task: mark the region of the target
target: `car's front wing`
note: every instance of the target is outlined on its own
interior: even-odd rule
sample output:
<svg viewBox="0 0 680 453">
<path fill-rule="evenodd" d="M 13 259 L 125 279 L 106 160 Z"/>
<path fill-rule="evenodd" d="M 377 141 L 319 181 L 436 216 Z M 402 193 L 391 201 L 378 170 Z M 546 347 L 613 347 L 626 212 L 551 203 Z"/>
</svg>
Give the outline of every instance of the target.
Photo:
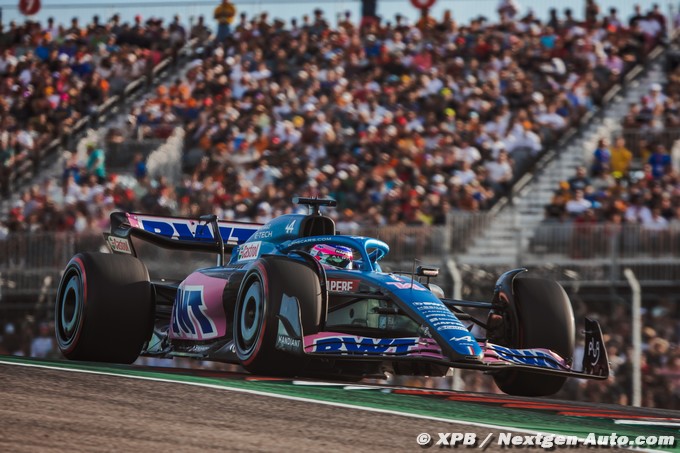
<svg viewBox="0 0 680 453">
<path fill-rule="evenodd" d="M 491 372 L 506 369 L 524 369 L 533 372 L 582 378 L 605 379 L 610 375 L 606 352 L 598 322 L 586 320 L 586 336 L 584 356 L 581 370 L 576 370 L 570 362 L 549 349 L 539 348 L 518 349 L 501 346 L 485 341 L 477 342 L 484 353 L 480 360 L 452 360 L 444 355 L 441 348 L 434 339 L 425 337 L 375 338 L 336 332 L 321 332 L 303 337 L 303 350 L 305 354 L 319 357 L 368 360 L 423 360 L 459 368 L 474 369 Z"/>
</svg>

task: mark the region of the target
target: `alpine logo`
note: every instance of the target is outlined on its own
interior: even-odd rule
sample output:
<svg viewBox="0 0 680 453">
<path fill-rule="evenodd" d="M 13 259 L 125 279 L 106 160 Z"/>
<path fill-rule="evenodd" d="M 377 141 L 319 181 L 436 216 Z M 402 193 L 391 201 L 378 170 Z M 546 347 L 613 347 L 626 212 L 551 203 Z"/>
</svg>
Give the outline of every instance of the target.
<svg viewBox="0 0 680 453">
<path fill-rule="evenodd" d="M 244 260 L 255 260 L 259 255 L 260 250 L 261 242 L 257 242 L 247 243 L 240 246 L 239 248 L 238 259 L 239 261 Z"/>
<path fill-rule="evenodd" d="M 358 280 L 348 280 L 328 279 L 328 291 L 340 291 L 347 292 L 356 291 L 358 286 Z"/>
<path fill-rule="evenodd" d="M 107 238 L 109 246 L 113 252 L 123 253 L 128 254 L 132 254 L 131 246 L 127 239 L 120 238 L 113 236 L 109 236 Z"/>
<path fill-rule="evenodd" d="M 173 307 L 171 329 L 174 334 L 183 338 L 196 339 L 207 339 L 217 337 L 218 333 L 214 322 L 210 317 L 206 315 L 207 308 L 205 304 L 203 294 L 204 286 L 186 286 L 178 290 L 176 299 Z"/>
<path fill-rule="evenodd" d="M 316 340 L 313 346 L 312 352 L 321 353 L 345 353 L 376 354 L 389 353 L 402 354 L 407 353 L 412 347 L 416 347 L 418 342 L 418 338 L 386 338 L 378 339 L 362 337 L 348 336 L 339 336 L 337 337 L 328 337 Z"/>
</svg>

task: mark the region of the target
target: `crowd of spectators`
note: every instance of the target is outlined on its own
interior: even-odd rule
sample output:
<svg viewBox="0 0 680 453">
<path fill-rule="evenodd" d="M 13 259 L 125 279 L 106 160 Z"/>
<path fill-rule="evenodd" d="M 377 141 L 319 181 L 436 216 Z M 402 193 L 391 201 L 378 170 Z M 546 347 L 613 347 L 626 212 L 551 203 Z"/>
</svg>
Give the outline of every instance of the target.
<svg viewBox="0 0 680 453">
<path fill-rule="evenodd" d="M 136 137 L 166 136 L 174 125 L 187 128 L 186 175 L 179 185 L 159 180 L 117 178 L 112 174 L 103 185 L 84 174 L 76 183 L 84 187 L 76 197 L 76 209 L 93 222 L 92 213 L 109 211 L 110 203 L 92 205 L 92 200 L 112 200 L 114 208 L 186 215 L 213 212 L 224 218 L 264 220 L 287 211 L 293 194 L 336 197 L 342 213 L 361 223 L 375 225 L 398 224 L 427 225 L 443 223 L 451 210 L 476 211 L 488 208 L 532 159 L 601 100 L 607 89 L 632 65 L 642 60 L 659 37 L 646 34 L 635 21 L 628 25 L 617 19 L 616 10 L 586 22 L 575 20 L 570 10 L 552 12 L 549 21 L 540 21 L 533 13 L 505 15 L 496 23 L 482 17 L 461 25 L 450 15 L 414 26 L 398 15 L 394 21 L 370 21 L 358 28 L 348 14 L 332 27 L 319 9 L 288 25 L 263 13 L 251 19 L 241 14 L 223 43 L 206 46 L 206 54 L 192 63 L 184 76 L 159 88 L 131 113 Z M 35 224 L 37 229 L 68 228 L 70 223 L 41 221 L 39 208 Z M 207 35 L 203 22 L 190 31 L 191 35 Z M 37 186 L 37 197 L 47 198 L 46 192 Z M 71 180 L 64 180 L 63 191 L 73 187 Z"/>
<path fill-rule="evenodd" d="M 12 181 L 17 169 L 24 165 L 37 168 L 49 143 L 58 138 L 67 143 L 78 121 L 91 115 L 111 97 L 122 92 L 127 84 L 144 76 L 165 57 L 175 52 L 187 39 L 187 34 L 177 18 L 165 27 L 160 19 L 143 20 L 137 15 L 133 24 L 121 22 L 116 14 L 108 22 L 102 23 L 96 15 L 89 24 L 82 24 L 75 16 L 69 25 L 57 25 L 51 17 L 46 24 L 28 20 L 21 25 L 12 21 L 6 29 L 0 28 L 0 129 L 0 187 L 4 196 L 12 189 Z"/>
<path fill-rule="evenodd" d="M 12 209 L 3 229 L 10 231 L 106 231 L 109 212 L 117 209 L 192 216 L 213 212 L 221 217 L 262 222 L 289 210 L 292 195 L 332 196 L 338 200 L 339 225 L 441 224 L 450 210 L 477 211 L 488 208 L 521 170 L 520 161 L 532 160 L 595 105 L 632 65 L 639 63 L 664 34 L 653 23 L 658 8 L 649 13 L 635 12 L 628 22 L 615 9 L 604 15 L 592 10 L 587 21 L 575 20 L 570 10 L 554 11 L 546 22 L 526 13 L 504 14 L 497 23 L 481 18 L 459 25 L 448 12 L 443 18 L 414 26 L 398 15 L 393 22 L 368 22 L 359 28 L 348 15 L 333 27 L 319 10 L 289 25 L 264 13 L 251 19 L 241 14 L 223 43 L 207 45 L 204 57 L 193 62 L 184 75 L 158 89 L 131 112 L 132 136 L 163 138 L 177 125 L 187 129 L 185 175 L 179 184 L 150 178 L 141 157 L 129 175 L 106 173 L 105 148 L 88 144 L 86 160 L 70 152 L 61 180 L 48 179 L 27 189 Z M 68 125 L 89 112 L 128 81 L 115 78 L 143 74 L 160 57 L 161 39 L 183 42 L 187 33 L 178 20 L 166 28 L 156 20 L 120 26 L 115 18 L 102 25 L 96 19 L 87 27 L 42 29 L 38 24 L 14 25 L 0 39 L 13 36 L 9 52 L 0 56 L 4 106 L 0 139 L 6 169 L 33 154 L 23 144 L 30 135 L 34 142 L 67 133 Z M 643 219 L 636 209 L 654 201 L 675 214 L 680 181 L 664 147 L 654 146 L 646 160 L 627 151 L 625 141 L 610 147 L 605 138 L 594 153 L 593 164 L 562 185 L 548 214 L 558 220 Z M 661 359 L 653 355 L 658 343 L 678 344 L 677 322 L 667 325 L 654 318 L 647 323 L 646 360 L 649 379 L 667 379 L 660 383 L 678 393 L 678 358 L 669 346 Z M 55 354 L 42 332 L 53 327 L 5 324 L 0 349 L 6 353 L 30 354 L 33 335 L 42 339 L 35 348 Z M 612 336 L 609 349 L 622 370 L 629 364 L 625 342 Z M 211 33 L 201 20 L 188 34 L 206 44 Z M 664 105 L 674 105 L 673 81 L 666 90 Z M 579 391 L 598 392 L 597 384 L 588 384 Z M 54 119 L 62 104 L 68 113 Z M 655 395 L 648 403 L 662 405 Z M 650 86 L 650 97 L 660 90 Z"/>
<path fill-rule="evenodd" d="M 642 406 L 675 409 L 680 409 L 680 322 L 680 313 L 676 300 L 662 298 L 651 304 L 644 304 L 642 311 L 642 348 L 641 363 L 642 385 Z M 605 338 L 611 370 L 613 375 L 608 381 L 598 382 L 573 382 L 565 389 L 564 396 L 571 396 L 575 399 L 597 401 L 626 405 L 632 404 L 633 370 L 633 351 L 631 342 L 633 335 L 631 317 L 628 304 L 614 303 L 610 311 L 599 314 L 600 321 L 607 324 L 609 328 Z M 582 314 L 592 313 L 592 306 L 579 308 Z"/>
<path fill-rule="evenodd" d="M 605 136 L 599 139 L 588 166 L 579 166 L 572 177 L 560 183 L 546 209 L 545 225 L 574 225 L 574 246 L 571 250 L 575 257 L 587 258 L 598 252 L 597 240 L 616 236 L 616 244 L 622 250 L 656 254 L 680 252 L 680 168 L 678 164 L 679 151 L 675 142 L 680 136 L 667 140 L 680 124 L 674 113 L 680 105 L 680 81 L 671 75 L 678 71 L 672 68 L 668 84 L 651 83 L 638 103 L 632 103 L 622 122 L 623 132 L 615 137 L 612 144 Z M 600 251 L 610 252 L 610 244 L 599 242 Z M 588 243 L 588 236 L 593 237 L 593 243 Z M 596 236 L 595 230 L 605 234 Z M 628 231 L 632 234 L 619 234 Z"/>
<path fill-rule="evenodd" d="M 61 354 L 57 348 L 54 333 L 54 327 L 53 323 L 41 320 L 37 321 L 34 316 L 26 316 L 22 318 L 0 323 L 0 354 L 6 355 L 25 356 L 47 359 L 53 359 L 60 358 Z"/>
</svg>

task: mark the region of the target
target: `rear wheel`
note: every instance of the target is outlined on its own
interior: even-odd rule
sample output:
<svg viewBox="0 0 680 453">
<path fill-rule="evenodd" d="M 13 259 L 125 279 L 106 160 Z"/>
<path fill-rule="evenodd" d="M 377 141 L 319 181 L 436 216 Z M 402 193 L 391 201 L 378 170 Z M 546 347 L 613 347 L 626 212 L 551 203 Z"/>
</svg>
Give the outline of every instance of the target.
<svg viewBox="0 0 680 453">
<path fill-rule="evenodd" d="M 82 253 L 73 257 L 66 267 L 59 286 L 55 307 L 55 333 L 58 346 L 66 358 L 73 360 L 96 361 L 118 363 L 131 363 L 135 361 L 151 335 L 153 318 L 153 295 L 147 269 L 139 259 L 130 256 L 96 253 Z"/>
<path fill-rule="evenodd" d="M 498 326 L 492 331 L 488 332 L 489 340 L 500 345 L 518 349 L 533 348 L 548 348 L 567 360 L 571 360 L 574 350 L 574 338 L 575 332 L 573 311 L 569 300 L 563 288 L 557 283 L 551 280 L 527 278 L 518 278 L 513 281 L 514 293 L 514 301 L 511 301 L 503 312 L 490 314 L 488 324 Z M 499 388 L 507 394 L 525 396 L 547 396 L 559 392 L 567 378 L 516 370 L 510 370 L 495 374 L 494 379 Z M 502 324 L 498 324 L 498 315 L 502 316 Z"/>
<path fill-rule="evenodd" d="M 300 373 L 304 366 L 303 357 L 295 353 L 302 347 L 301 333 L 308 335 L 318 332 L 322 317 L 321 290 L 319 280 L 314 271 L 303 263 L 282 257 L 269 256 L 259 259 L 246 274 L 241 284 L 234 314 L 234 343 L 236 352 L 242 364 L 249 372 L 292 376 Z M 286 335 L 284 339 L 279 338 L 280 325 L 283 321 L 282 310 L 289 317 L 299 315 L 299 322 L 291 324 L 299 324 L 301 328 L 297 334 Z M 294 310 L 290 310 L 291 304 L 298 303 Z"/>
</svg>

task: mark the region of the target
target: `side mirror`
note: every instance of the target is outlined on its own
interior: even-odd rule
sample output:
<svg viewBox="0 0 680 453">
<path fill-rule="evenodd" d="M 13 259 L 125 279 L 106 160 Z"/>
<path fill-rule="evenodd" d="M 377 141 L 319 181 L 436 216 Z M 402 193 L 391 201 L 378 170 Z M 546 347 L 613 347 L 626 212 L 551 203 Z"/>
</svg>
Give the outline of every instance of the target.
<svg viewBox="0 0 680 453">
<path fill-rule="evenodd" d="M 438 276 L 439 274 L 439 268 L 422 266 L 418 266 L 416 269 L 416 275 L 420 277 L 434 278 Z"/>
</svg>

